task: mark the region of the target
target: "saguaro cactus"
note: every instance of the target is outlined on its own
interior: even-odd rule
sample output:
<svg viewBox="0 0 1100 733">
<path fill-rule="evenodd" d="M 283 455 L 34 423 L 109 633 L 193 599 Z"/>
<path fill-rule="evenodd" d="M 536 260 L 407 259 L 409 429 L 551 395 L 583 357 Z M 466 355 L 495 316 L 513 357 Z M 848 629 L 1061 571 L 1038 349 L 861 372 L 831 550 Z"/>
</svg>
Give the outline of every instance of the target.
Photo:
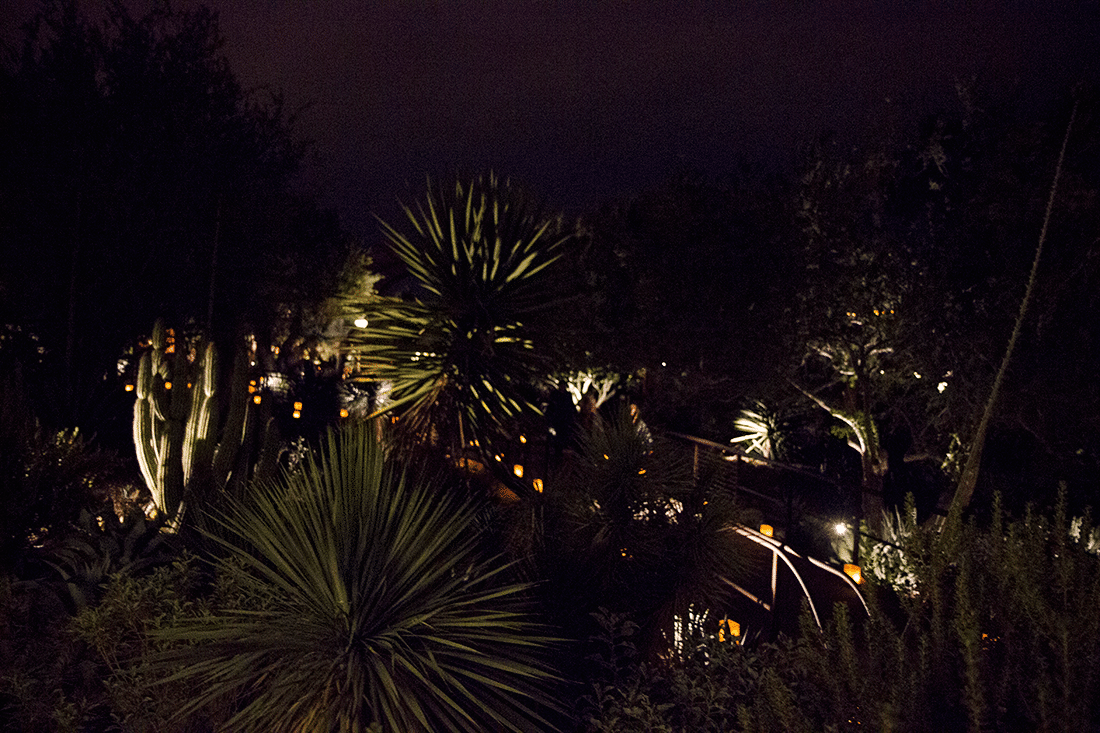
<svg viewBox="0 0 1100 733">
<path fill-rule="evenodd" d="M 159 319 L 154 326 L 151 349 L 141 357 L 136 388 L 133 435 L 141 472 L 159 511 L 178 524 L 188 503 L 204 500 L 213 494 L 241 484 L 249 478 L 273 475 L 280 451 L 277 427 L 265 408 L 255 405 L 249 394 L 249 355 L 241 349 L 235 358 L 228 391 L 220 389 L 217 351 L 213 343 L 205 343 L 193 357 L 177 346 L 170 332 Z"/>
</svg>

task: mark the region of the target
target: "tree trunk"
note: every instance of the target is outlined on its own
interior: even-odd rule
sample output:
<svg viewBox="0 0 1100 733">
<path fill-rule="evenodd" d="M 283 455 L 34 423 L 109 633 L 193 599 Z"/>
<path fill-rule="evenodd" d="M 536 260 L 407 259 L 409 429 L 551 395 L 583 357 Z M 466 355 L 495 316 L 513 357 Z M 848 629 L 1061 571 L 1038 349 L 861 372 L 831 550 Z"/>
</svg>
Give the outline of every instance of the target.
<svg viewBox="0 0 1100 733">
<path fill-rule="evenodd" d="M 1069 138 L 1074 123 L 1079 102 L 1075 101 L 1071 116 L 1065 132 L 1052 183 L 1041 230 L 1025 293 L 1005 352 L 973 441 L 958 485 L 948 508 L 948 512 L 962 512 L 968 506 L 975 489 L 988 430 L 1008 367 L 1032 298 L 1039 264 L 1046 237 Z M 932 521 L 942 529 L 943 516 L 935 516 Z"/>
</svg>

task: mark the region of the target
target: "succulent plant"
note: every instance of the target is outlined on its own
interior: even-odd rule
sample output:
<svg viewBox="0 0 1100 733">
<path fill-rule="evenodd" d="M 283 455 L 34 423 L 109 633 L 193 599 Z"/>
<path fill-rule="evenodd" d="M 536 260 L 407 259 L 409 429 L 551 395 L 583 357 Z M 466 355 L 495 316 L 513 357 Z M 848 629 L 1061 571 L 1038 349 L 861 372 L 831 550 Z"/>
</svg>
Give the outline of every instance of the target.
<svg viewBox="0 0 1100 733">
<path fill-rule="evenodd" d="M 255 405 L 249 391 L 249 354 L 243 349 L 237 353 L 227 387 L 219 382 L 218 353 L 214 344 L 197 339 L 193 349 L 178 348 L 173 334 L 159 319 L 154 326 L 151 348 L 141 357 L 137 379 L 133 429 L 134 440 L 141 472 L 158 510 L 178 527 L 188 502 L 203 501 L 218 492 L 237 487 L 253 476 L 262 478 L 274 475 L 281 449 L 277 426 L 265 407 Z"/>
</svg>

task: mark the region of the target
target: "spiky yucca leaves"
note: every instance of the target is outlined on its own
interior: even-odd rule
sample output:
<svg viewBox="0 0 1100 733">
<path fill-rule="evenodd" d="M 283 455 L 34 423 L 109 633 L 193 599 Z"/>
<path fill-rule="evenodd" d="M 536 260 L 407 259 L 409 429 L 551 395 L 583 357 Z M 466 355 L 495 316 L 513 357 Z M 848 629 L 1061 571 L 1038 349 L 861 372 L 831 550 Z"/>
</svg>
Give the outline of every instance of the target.
<svg viewBox="0 0 1100 733">
<path fill-rule="evenodd" d="M 540 520 L 531 524 L 543 534 L 532 549 L 540 570 L 553 587 L 551 602 L 562 604 L 559 613 L 584 618 L 599 607 L 630 612 L 641 628 L 641 645 L 648 654 L 666 654 L 674 616 L 686 617 L 687 609 L 719 608 L 729 592 L 728 580 L 735 580 L 746 571 L 735 546 L 736 509 L 717 466 L 703 465 L 695 476 L 690 454 L 649 434 L 625 409 L 607 421 L 598 418 L 580 442 L 579 450 L 563 474 L 548 481 L 544 494 L 525 503 L 542 505 L 535 508 Z"/>
<path fill-rule="evenodd" d="M 318 457 L 309 456 L 299 470 L 256 489 L 250 502 L 234 504 L 222 520 L 236 538 L 224 541 L 232 559 L 221 566 L 245 588 L 277 599 L 270 611 L 228 612 L 178 625 L 162 634 L 162 641 L 188 642 L 160 659 L 163 666 L 184 665 L 170 679 L 194 681 L 198 691 L 182 716 L 220 700 L 235 698 L 240 708 L 225 729 L 244 731 L 365 731 L 375 722 L 385 731 L 547 730 L 551 727 L 540 715 L 552 675 L 538 659 L 549 638 L 525 613 L 526 586 L 506 583 L 500 575 L 506 566 L 481 554 L 471 506 L 443 500 L 429 482 L 411 478 L 385 461 L 382 450 L 369 428 L 357 428 L 329 435 Z"/>
<path fill-rule="evenodd" d="M 379 412 L 404 409 L 400 425 L 404 435 L 456 447 L 489 440 L 503 425 L 527 412 L 538 412 L 533 386 L 543 382 L 552 369 L 550 351 L 560 316 L 552 311 L 565 301 L 555 270 L 568 235 L 559 235 L 553 222 L 542 217 L 514 186 L 491 175 L 456 184 L 453 190 L 432 187 L 416 209 L 404 208 L 412 229 L 409 235 L 382 221 L 382 228 L 391 246 L 422 290 L 414 300 L 386 298 L 345 302 L 348 315 L 367 318 L 369 326 L 352 332 L 345 347 L 356 354 L 367 379 L 391 383 L 390 401 L 379 407 Z"/>
</svg>

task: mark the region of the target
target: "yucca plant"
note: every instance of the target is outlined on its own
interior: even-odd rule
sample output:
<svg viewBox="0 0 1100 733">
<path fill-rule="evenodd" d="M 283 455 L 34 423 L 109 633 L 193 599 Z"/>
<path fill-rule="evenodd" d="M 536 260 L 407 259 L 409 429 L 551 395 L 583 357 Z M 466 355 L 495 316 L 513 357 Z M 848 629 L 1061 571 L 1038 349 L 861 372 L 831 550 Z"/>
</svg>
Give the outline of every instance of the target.
<svg viewBox="0 0 1100 733">
<path fill-rule="evenodd" d="M 231 538 L 220 540 L 229 554 L 219 568 L 247 591 L 276 600 L 268 610 L 218 612 L 209 617 L 183 622 L 159 634 L 161 642 L 178 644 L 157 661 L 170 680 L 194 682 L 196 694 L 180 714 L 186 716 L 228 700 L 237 708 L 225 731 L 420 731 L 547 730 L 547 692 L 554 676 L 539 659 L 551 639 L 526 612 L 526 585 L 505 582 L 506 564 L 485 556 L 473 523 L 474 507 L 444 499 L 430 481 L 410 476 L 386 460 L 372 430 L 361 427 L 330 433 L 318 455 L 274 482 L 256 486 L 250 499 L 233 503 L 221 519 Z"/>
<path fill-rule="evenodd" d="M 583 619 L 600 606 L 615 612 L 629 611 L 640 627 L 639 649 L 650 656 L 668 653 L 675 617 L 685 618 L 691 609 L 719 609 L 729 596 L 728 580 L 741 580 L 747 568 L 736 546 L 734 524 L 739 516 L 719 466 L 703 464 L 696 475 L 690 455 L 658 437 L 654 439 L 646 428 L 625 409 L 606 420 L 598 417 L 578 442 L 578 448 L 559 474 L 548 479 L 545 492 L 511 509 L 523 521 L 523 511 L 539 520 L 527 522 L 540 534 L 530 544 L 537 572 L 548 579 L 550 600 L 567 622 Z"/>
<path fill-rule="evenodd" d="M 400 428 L 405 435 L 455 448 L 484 443 L 523 413 L 538 413 L 535 386 L 546 380 L 553 367 L 551 352 L 564 298 L 555 270 L 570 234 L 562 234 L 553 220 L 542 217 L 516 187 L 491 175 L 457 183 L 452 190 L 431 186 L 422 204 L 405 210 L 412 231 L 407 234 L 384 222 L 380 223 L 393 251 L 420 287 L 412 299 L 376 297 L 345 302 L 346 314 L 367 325 L 350 333 L 345 348 L 356 357 L 365 379 L 390 384 L 389 399 L 378 407 L 378 414 L 392 410 L 401 415 Z"/>
</svg>

